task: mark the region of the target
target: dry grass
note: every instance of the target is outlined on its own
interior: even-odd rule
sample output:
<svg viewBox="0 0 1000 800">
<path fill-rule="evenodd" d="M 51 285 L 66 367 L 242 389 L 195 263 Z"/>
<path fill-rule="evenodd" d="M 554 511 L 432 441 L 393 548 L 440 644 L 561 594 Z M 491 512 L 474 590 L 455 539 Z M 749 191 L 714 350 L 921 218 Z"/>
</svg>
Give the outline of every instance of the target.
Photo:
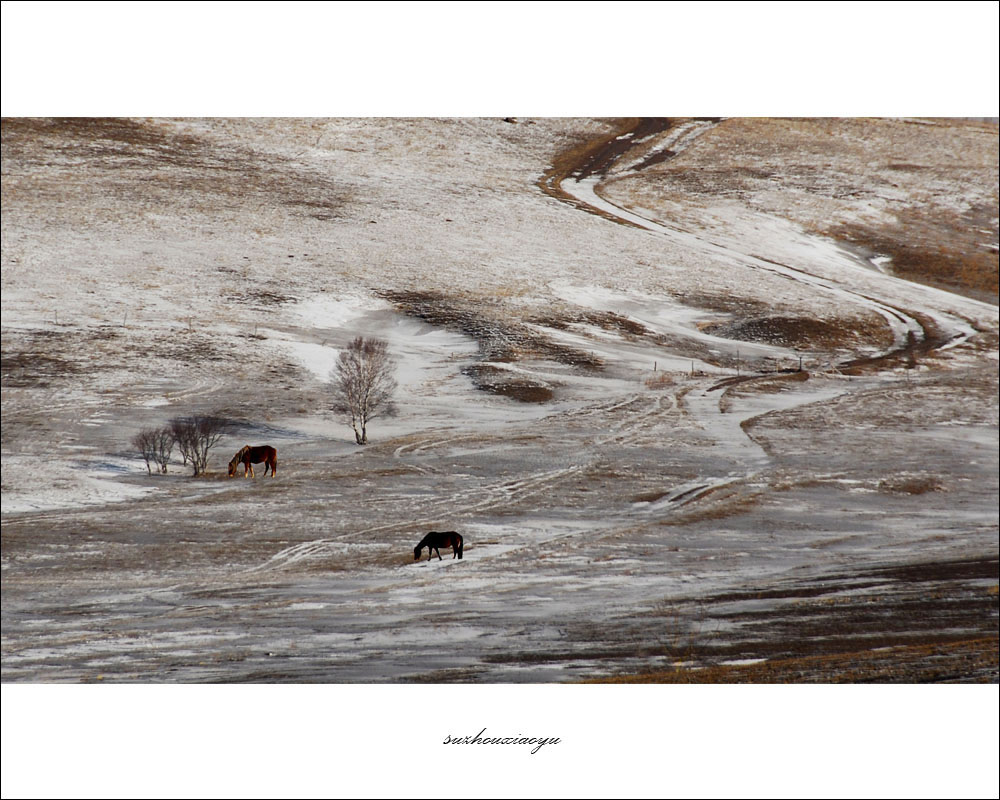
<svg viewBox="0 0 1000 800">
<path fill-rule="evenodd" d="M 141 209 L 160 203 L 171 207 L 181 195 L 192 208 L 208 208 L 237 201 L 241 206 L 285 207 L 295 214 L 328 221 L 351 199 L 347 190 L 320 172 L 306 170 L 299 164 L 270 152 L 265 156 L 244 145 L 214 146 L 203 138 L 180 133 L 167 124 L 116 118 L 27 119 L 15 118 L 2 120 L 2 151 L 4 166 L 3 210 L 43 203 L 46 214 L 76 215 L 86 208 L 90 223 L 112 212 L 120 219 L 123 200 Z M 44 177 L 52 169 L 66 172 L 55 198 L 50 184 Z M 75 165 L 82 162 L 94 173 L 88 180 L 77 179 Z"/>
<path fill-rule="evenodd" d="M 916 683 L 952 681 L 970 675 L 978 676 L 979 682 L 990 682 L 998 669 L 997 638 L 989 638 L 939 644 L 904 646 L 855 652 L 782 659 L 755 664 L 714 666 L 701 669 L 675 668 L 637 674 L 594 679 L 586 683 L 691 683 L 716 684 L 753 683 Z"/>
<path fill-rule="evenodd" d="M 396 305 L 401 312 L 430 324 L 459 332 L 474 339 L 479 347 L 479 358 L 483 363 L 467 366 L 462 370 L 480 390 L 528 403 L 548 402 L 553 396 L 552 387 L 525 374 L 502 368 L 498 364 L 530 360 L 545 360 L 568 365 L 591 372 L 603 369 L 603 361 L 593 353 L 557 343 L 531 325 L 519 321 L 517 312 L 501 300 L 452 296 L 431 292 L 384 290 L 379 294 Z M 643 328 L 615 315 L 596 313 L 584 316 L 591 321 L 620 330 L 635 331 Z M 546 317 L 546 323 L 553 327 L 565 326 L 571 321 L 558 316 Z"/>
<path fill-rule="evenodd" d="M 524 375 L 490 365 L 476 364 L 463 368 L 462 372 L 471 378 L 478 389 L 526 403 L 542 403 L 550 401 L 554 396 L 551 388 Z"/>
<path fill-rule="evenodd" d="M 396 305 L 401 312 L 430 324 L 459 332 L 474 339 L 479 345 L 481 360 L 495 362 L 512 362 L 533 358 L 543 359 L 597 371 L 603 367 L 602 361 L 591 353 L 556 343 L 544 335 L 518 321 L 519 314 L 502 302 L 446 295 L 434 292 L 383 290 L 378 294 Z"/>
<path fill-rule="evenodd" d="M 891 269 L 903 277 L 956 291 L 989 302 L 998 303 L 998 132 L 997 125 L 956 119 L 925 126 L 889 119 L 794 119 L 732 118 L 721 122 L 674 159 L 648 166 L 642 173 L 616 180 L 614 190 L 635 204 L 679 214 L 723 201 L 743 203 L 754 210 L 790 219 L 810 231 L 838 239 L 874 254 L 892 257 Z"/>
<path fill-rule="evenodd" d="M 827 230 L 829 234 L 858 245 L 873 254 L 892 257 L 890 267 L 893 273 L 907 279 L 959 292 L 993 304 L 998 303 L 998 249 L 997 202 L 995 196 L 993 202 L 973 203 L 961 211 L 939 207 L 916 207 L 897 211 L 895 224 L 880 226 L 859 223 L 838 225 Z"/>
<path fill-rule="evenodd" d="M 778 315 L 735 320 L 731 322 L 706 325 L 703 330 L 713 335 L 743 341 L 758 342 L 801 350 L 828 350 L 845 349 L 854 350 L 862 346 L 888 347 L 892 343 L 891 332 L 885 320 L 879 316 L 873 314 L 862 318 L 828 320 L 803 317 Z"/>
<path fill-rule="evenodd" d="M 650 389 L 657 390 L 661 390 L 673 388 L 676 382 L 672 374 L 665 372 L 659 372 L 645 380 L 645 386 Z"/>
<path fill-rule="evenodd" d="M 898 494 L 919 495 L 931 492 L 943 491 L 944 487 L 940 480 L 931 476 L 916 476 L 904 475 L 881 480 L 878 485 L 879 491 L 889 493 Z"/>
<path fill-rule="evenodd" d="M 628 318 L 613 312 L 584 309 L 574 309 L 570 311 L 551 311 L 543 315 L 529 319 L 530 323 L 561 330 L 565 330 L 575 324 L 588 324 L 619 335 L 629 339 L 644 337 L 655 336 L 654 332 L 640 322 Z"/>
<path fill-rule="evenodd" d="M 660 524 L 670 526 L 678 526 L 723 519 L 747 512 L 759 504 L 763 496 L 762 492 L 750 491 L 743 487 L 723 485 L 714 487 L 703 493 L 695 500 L 687 503 L 668 517 L 662 520 Z"/>
<path fill-rule="evenodd" d="M 630 502 L 635 503 L 652 503 L 656 502 L 669 494 L 669 491 L 661 491 L 656 491 L 644 493 L 632 497 Z"/>
</svg>

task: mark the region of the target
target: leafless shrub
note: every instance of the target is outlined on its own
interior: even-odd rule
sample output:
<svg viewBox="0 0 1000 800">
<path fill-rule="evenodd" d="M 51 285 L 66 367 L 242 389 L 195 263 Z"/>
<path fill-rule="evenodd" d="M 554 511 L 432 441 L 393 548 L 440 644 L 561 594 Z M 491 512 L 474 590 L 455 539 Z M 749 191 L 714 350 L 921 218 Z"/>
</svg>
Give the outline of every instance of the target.
<svg viewBox="0 0 1000 800">
<path fill-rule="evenodd" d="M 390 415 L 396 411 L 391 398 L 397 384 L 393 376 L 395 365 L 388 353 L 388 343 L 381 339 L 357 337 L 341 352 L 337 363 L 331 372 L 331 389 L 333 396 L 333 411 L 350 417 L 357 444 L 367 444 L 367 426 L 370 420 L 383 415 Z"/>
<path fill-rule="evenodd" d="M 159 472 L 166 473 L 170 454 L 173 448 L 173 437 L 170 431 L 164 428 L 144 428 L 132 438 L 131 442 L 138 451 L 145 461 L 148 473 L 152 475 L 152 466 L 156 465 Z"/>
<path fill-rule="evenodd" d="M 169 427 L 170 434 L 180 451 L 185 464 L 190 463 L 193 468 L 193 475 L 197 476 L 206 473 L 209 452 L 227 431 L 229 427 L 228 419 L 218 415 L 196 415 L 188 417 L 181 417 L 171 420 Z"/>
<path fill-rule="evenodd" d="M 159 467 L 161 473 L 166 474 L 168 465 L 174 445 L 174 439 L 171 430 L 166 427 L 163 427 L 152 430 L 151 434 L 151 438 L 153 458 L 155 462 Z"/>
</svg>

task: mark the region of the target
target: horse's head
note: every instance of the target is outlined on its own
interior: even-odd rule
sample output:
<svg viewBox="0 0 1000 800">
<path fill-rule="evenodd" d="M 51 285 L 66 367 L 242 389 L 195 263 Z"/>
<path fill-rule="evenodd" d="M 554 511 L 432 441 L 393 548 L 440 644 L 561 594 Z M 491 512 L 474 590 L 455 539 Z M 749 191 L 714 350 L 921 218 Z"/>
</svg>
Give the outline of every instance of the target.
<svg viewBox="0 0 1000 800">
<path fill-rule="evenodd" d="M 419 560 L 422 547 L 418 545 L 414 549 L 414 560 Z"/>
<path fill-rule="evenodd" d="M 246 445 L 238 451 L 228 465 L 228 473 L 229 477 L 235 476 L 238 465 L 243 461 L 245 455 L 250 449 L 250 445 Z"/>
</svg>

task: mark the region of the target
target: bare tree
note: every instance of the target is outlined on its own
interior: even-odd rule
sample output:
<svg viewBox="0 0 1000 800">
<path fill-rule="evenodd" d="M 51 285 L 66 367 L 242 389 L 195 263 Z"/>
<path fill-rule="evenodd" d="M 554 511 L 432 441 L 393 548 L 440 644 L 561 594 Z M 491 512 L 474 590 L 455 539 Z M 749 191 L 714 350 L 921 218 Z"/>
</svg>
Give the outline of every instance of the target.
<svg viewBox="0 0 1000 800">
<path fill-rule="evenodd" d="M 151 464 L 155 463 L 155 447 L 154 442 L 157 431 L 155 429 L 145 428 L 137 433 L 130 441 L 139 452 L 144 459 L 147 467 L 148 474 L 152 474 Z"/>
<path fill-rule="evenodd" d="M 367 425 L 374 418 L 395 413 L 392 396 L 397 386 L 394 376 L 395 365 L 388 352 L 388 344 L 382 339 L 357 337 L 340 354 L 337 363 L 331 372 L 331 385 L 333 397 L 333 410 L 350 418 L 358 445 L 367 444 Z"/>
<path fill-rule="evenodd" d="M 170 434 L 180 450 L 185 464 L 190 462 L 193 467 L 193 475 L 197 476 L 206 473 L 209 452 L 227 431 L 229 427 L 228 421 L 223 417 L 218 415 L 195 415 L 195 416 L 175 418 L 169 424 Z"/>
<path fill-rule="evenodd" d="M 180 452 L 185 465 L 193 461 L 193 455 L 195 443 L 194 426 L 190 418 L 175 418 L 169 422 L 169 427 Z M 197 468 L 195 468 L 195 474 L 197 475 Z"/>
<path fill-rule="evenodd" d="M 174 445 L 174 439 L 171 430 L 167 427 L 161 427 L 151 431 L 152 456 L 155 462 L 159 467 L 161 473 L 166 474 L 168 465 Z"/>
</svg>

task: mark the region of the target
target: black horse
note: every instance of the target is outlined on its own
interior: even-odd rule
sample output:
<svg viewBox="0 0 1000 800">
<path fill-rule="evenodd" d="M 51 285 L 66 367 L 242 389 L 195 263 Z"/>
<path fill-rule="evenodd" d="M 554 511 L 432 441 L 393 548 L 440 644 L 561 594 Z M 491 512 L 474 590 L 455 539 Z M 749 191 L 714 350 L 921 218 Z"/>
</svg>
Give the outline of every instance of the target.
<svg viewBox="0 0 1000 800">
<path fill-rule="evenodd" d="M 453 550 L 453 558 L 463 559 L 464 538 L 458 533 L 454 531 L 440 532 L 431 530 L 414 549 L 414 560 L 419 560 L 423 548 L 428 547 L 428 560 L 432 559 L 432 551 L 436 551 L 439 559 L 442 560 L 439 548 L 451 546 Z"/>
</svg>

